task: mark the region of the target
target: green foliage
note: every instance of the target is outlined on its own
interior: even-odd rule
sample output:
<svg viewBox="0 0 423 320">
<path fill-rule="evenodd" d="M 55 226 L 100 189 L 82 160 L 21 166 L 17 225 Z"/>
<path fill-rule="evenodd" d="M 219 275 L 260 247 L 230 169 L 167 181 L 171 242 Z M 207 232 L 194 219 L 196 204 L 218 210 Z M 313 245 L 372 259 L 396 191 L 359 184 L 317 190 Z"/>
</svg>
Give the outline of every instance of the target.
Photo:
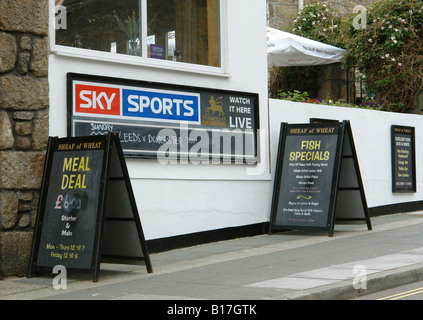
<svg viewBox="0 0 423 320">
<path fill-rule="evenodd" d="M 317 98 L 310 99 L 310 98 L 307 92 L 301 92 L 295 89 L 294 92 L 280 90 L 277 97 L 278 99 L 291 101 L 305 103 L 311 103 L 332 106 L 348 107 L 375 110 L 384 110 L 382 103 L 374 100 L 375 99 L 369 99 L 363 102 L 359 105 L 354 105 L 346 102 L 342 100 L 335 101 L 329 100 L 315 99 Z"/>
<path fill-rule="evenodd" d="M 368 7 L 366 12 L 367 16 L 365 28 L 355 28 L 353 22 L 357 17 L 357 13 L 342 17 L 325 2 L 316 1 L 304 8 L 293 22 L 290 32 L 312 39 L 347 49 L 344 64 L 344 68 L 357 68 L 361 73 L 364 80 L 369 97 L 375 97 L 385 106 L 385 110 L 402 112 L 414 107 L 414 98 L 419 91 L 423 89 L 423 4 L 421 0 L 379 0 Z"/>
<path fill-rule="evenodd" d="M 347 53 L 345 63 L 347 67 L 357 67 L 366 77 L 366 83 L 369 91 L 379 96 L 379 99 L 393 111 L 403 111 L 414 107 L 414 97 L 423 87 L 423 66 L 421 53 L 423 49 L 423 3 L 419 0 L 396 1 L 398 0 L 381 0 L 373 4 L 367 11 L 367 25 L 365 29 L 355 29 L 350 25 L 350 36 L 345 39 Z M 351 16 L 349 22 L 353 21 Z"/>
<path fill-rule="evenodd" d="M 344 32 L 341 15 L 333 9 L 328 3 L 316 1 L 311 4 L 306 6 L 301 10 L 291 26 L 290 25 L 291 32 L 301 36 L 321 42 L 344 48 L 343 36 Z"/>
<path fill-rule="evenodd" d="M 309 99 L 309 96 L 307 92 L 302 92 L 302 93 L 298 90 L 294 90 L 294 92 L 287 91 L 287 92 L 280 90 L 277 97 L 278 99 L 282 99 L 297 102 L 303 102 Z"/>
</svg>

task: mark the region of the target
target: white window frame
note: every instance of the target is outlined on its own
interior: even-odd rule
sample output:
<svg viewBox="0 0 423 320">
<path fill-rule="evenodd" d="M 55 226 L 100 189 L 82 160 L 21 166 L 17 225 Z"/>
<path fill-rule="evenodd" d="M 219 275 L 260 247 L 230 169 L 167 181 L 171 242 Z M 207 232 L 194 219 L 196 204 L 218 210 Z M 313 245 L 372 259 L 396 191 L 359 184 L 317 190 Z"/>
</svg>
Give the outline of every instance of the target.
<svg viewBox="0 0 423 320">
<path fill-rule="evenodd" d="M 226 0 L 219 0 L 219 39 L 220 67 L 206 66 L 204 65 L 181 62 L 156 59 L 147 57 L 147 28 L 141 28 L 142 46 L 142 56 L 135 56 L 85 49 L 59 45 L 56 44 L 55 16 L 55 0 L 49 0 L 50 8 L 49 12 L 50 18 L 49 33 L 50 31 L 50 53 L 55 55 L 76 58 L 85 59 L 138 66 L 197 73 L 220 76 L 230 77 L 227 62 L 227 15 L 227 5 Z M 147 21 L 147 0 L 140 0 L 141 5 L 140 12 L 142 21 Z"/>
</svg>

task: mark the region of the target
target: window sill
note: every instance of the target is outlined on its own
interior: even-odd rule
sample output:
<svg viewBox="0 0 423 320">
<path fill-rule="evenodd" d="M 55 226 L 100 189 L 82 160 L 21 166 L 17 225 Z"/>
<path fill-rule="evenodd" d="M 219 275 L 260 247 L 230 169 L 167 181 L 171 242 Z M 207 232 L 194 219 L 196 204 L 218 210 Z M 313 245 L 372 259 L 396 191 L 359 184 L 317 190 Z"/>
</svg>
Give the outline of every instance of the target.
<svg viewBox="0 0 423 320">
<path fill-rule="evenodd" d="M 146 58 L 121 54 L 112 53 L 97 51 L 86 49 L 82 49 L 57 45 L 55 45 L 50 53 L 60 56 L 63 56 L 82 59 L 88 59 L 97 61 L 101 61 L 109 63 L 117 63 L 142 67 L 165 69 L 175 71 L 187 72 L 225 77 L 232 77 L 229 73 L 225 72 L 224 68 L 213 67 L 193 64 L 173 61 L 167 61 L 151 58 Z"/>
</svg>

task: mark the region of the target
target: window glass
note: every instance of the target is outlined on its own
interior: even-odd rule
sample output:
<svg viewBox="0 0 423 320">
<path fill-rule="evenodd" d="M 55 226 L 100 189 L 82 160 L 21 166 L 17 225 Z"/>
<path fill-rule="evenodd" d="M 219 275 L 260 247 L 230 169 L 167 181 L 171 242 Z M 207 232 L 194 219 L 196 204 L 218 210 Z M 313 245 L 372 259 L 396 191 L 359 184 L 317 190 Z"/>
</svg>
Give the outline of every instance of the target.
<svg viewBox="0 0 423 320">
<path fill-rule="evenodd" d="M 56 44 L 61 45 L 87 49 L 101 51 L 133 55 L 141 55 L 141 50 L 140 45 L 139 0 L 66 0 L 61 4 L 66 13 L 66 29 L 62 28 L 56 30 Z"/>
<path fill-rule="evenodd" d="M 148 0 L 147 4 L 148 22 L 148 36 L 149 40 L 148 53 L 150 58 L 164 59 L 213 66 L 220 66 L 219 53 L 218 0 Z"/>
<path fill-rule="evenodd" d="M 78 0 L 59 0 L 55 3 L 61 5 L 55 8 L 61 8 L 60 14 L 66 13 L 66 25 L 58 28 L 57 20 L 60 16 L 56 12 L 56 44 L 60 45 L 127 55 L 141 56 L 144 48 L 148 58 L 175 61 L 220 67 L 219 28 L 219 0 Z M 143 2 L 147 9 L 147 21 L 140 21 L 141 11 Z M 143 44 L 142 37 L 142 32 L 147 29 L 147 38 Z"/>
</svg>

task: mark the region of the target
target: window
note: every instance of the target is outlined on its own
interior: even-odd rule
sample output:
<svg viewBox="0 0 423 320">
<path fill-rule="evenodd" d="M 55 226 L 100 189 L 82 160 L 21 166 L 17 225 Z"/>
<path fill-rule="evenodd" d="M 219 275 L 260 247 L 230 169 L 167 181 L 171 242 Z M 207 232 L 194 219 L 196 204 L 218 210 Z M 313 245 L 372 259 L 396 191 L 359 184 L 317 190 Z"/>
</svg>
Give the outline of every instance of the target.
<svg viewBox="0 0 423 320">
<path fill-rule="evenodd" d="M 56 9 L 56 33 L 55 44 L 60 46 L 73 47 L 125 55 L 138 56 L 142 58 L 168 60 L 215 67 L 221 67 L 220 55 L 219 0 L 73 0 L 57 0 L 56 4 L 63 2 Z M 66 24 L 57 25 L 57 21 L 65 11 Z M 146 10 L 146 14 L 142 13 Z"/>
</svg>

